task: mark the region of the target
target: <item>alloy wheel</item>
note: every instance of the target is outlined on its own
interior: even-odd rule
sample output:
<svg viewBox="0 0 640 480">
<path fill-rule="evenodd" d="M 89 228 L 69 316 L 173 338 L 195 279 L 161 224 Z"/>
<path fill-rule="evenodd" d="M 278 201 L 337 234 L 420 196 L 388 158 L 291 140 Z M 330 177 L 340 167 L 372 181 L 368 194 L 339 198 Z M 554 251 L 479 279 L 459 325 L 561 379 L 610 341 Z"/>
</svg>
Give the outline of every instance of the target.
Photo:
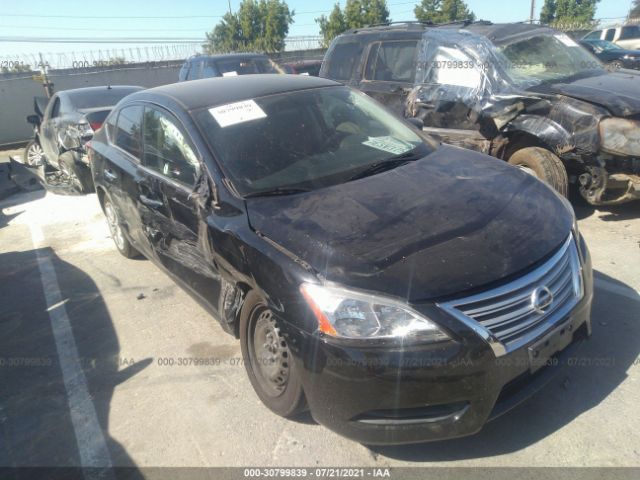
<svg viewBox="0 0 640 480">
<path fill-rule="evenodd" d="M 114 208 L 111 202 L 106 202 L 105 207 L 105 213 L 110 233 L 112 238 L 119 249 L 123 250 L 125 245 L 123 233 L 116 213 Z"/>
</svg>

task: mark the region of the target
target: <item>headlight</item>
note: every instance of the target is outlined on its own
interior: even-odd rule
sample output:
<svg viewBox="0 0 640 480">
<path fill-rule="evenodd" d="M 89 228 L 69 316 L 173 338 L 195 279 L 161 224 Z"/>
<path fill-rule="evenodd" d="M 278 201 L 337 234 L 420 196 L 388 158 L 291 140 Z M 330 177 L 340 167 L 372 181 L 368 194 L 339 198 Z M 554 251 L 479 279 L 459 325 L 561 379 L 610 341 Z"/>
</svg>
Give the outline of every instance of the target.
<svg viewBox="0 0 640 480">
<path fill-rule="evenodd" d="M 429 342 L 440 341 L 449 338 L 436 324 L 401 302 L 340 288 L 305 283 L 301 285 L 301 292 L 318 320 L 319 330 L 332 337 L 354 340 L 391 340 Z"/>
<path fill-rule="evenodd" d="M 640 122 L 636 121 L 619 118 L 606 118 L 600 122 L 600 133 L 602 144 L 602 149 L 608 152 L 621 155 L 640 156 Z"/>
</svg>

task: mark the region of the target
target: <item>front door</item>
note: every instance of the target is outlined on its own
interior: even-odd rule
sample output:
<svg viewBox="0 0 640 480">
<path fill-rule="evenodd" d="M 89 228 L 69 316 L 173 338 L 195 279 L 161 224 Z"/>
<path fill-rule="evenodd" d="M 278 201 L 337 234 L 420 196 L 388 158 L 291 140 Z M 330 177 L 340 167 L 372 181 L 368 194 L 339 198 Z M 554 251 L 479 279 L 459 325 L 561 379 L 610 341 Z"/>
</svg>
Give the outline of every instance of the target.
<svg viewBox="0 0 640 480">
<path fill-rule="evenodd" d="M 157 260 L 170 272 L 180 279 L 184 285 L 216 310 L 220 289 L 220 277 L 211 260 L 206 254 L 201 242 L 208 241 L 207 228 L 192 193 L 202 171 L 195 148 L 177 118 L 167 111 L 159 108 L 146 106 L 144 114 L 142 167 L 146 172 L 139 185 L 139 208 L 146 213 L 142 217 Z"/>
<path fill-rule="evenodd" d="M 386 106 L 401 116 L 405 116 L 405 109 L 407 97 L 414 85 L 416 58 L 417 40 L 402 40 L 398 41 L 375 42 L 370 45 L 362 80 L 360 84 L 360 89 Z"/>
</svg>

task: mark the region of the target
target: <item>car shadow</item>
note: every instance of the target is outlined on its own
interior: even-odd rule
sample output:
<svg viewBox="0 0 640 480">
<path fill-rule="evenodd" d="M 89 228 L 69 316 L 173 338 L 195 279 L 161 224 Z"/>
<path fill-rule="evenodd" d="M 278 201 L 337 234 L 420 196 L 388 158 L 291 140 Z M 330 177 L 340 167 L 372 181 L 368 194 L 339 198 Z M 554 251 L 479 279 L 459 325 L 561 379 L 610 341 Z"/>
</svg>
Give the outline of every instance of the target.
<svg viewBox="0 0 640 480">
<path fill-rule="evenodd" d="M 83 458 L 91 458 L 91 452 L 104 436 L 111 464 L 120 467 L 127 467 L 127 478 L 136 479 L 144 478 L 123 446 L 108 434 L 110 405 L 115 388 L 148 366 L 153 359 L 121 358 L 119 343 L 109 312 L 96 285 L 88 275 L 73 265 L 62 260 L 49 247 L 36 250 L 0 253 L 2 269 L 0 276 L 0 417 L 0 467 L 81 467 Z M 57 281 L 47 283 L 45 293 L 40 269 L 51 272 L 46 265 L 52 265 Z M 67 324 L 77 351 L 77 356 L 62 333 Z M 91 409 L 95 410 L 97 428 L 89 430 L 77 426 L 91 424 Z M 48 306 L 46 297 L 55 298 L 59 288 L 61 302 Z M 66 472 L 74 478 L 83 472 Z M 80 370 L 84 374 L 85 383 L 81 375 L 74 376 Z M 42 479 L 48 470 L 41 470 Z M 84 431 L 85 437 L 76 436 Z"/>
<path fill-rule="evenodd" d="M 574 356 L 578 359 L 573 366 L 565 366 L 553 380 L 532 398 L 512 411 L 485 425 L 479 433 L 473 436 L 438 442 L 398 446 L 369 446 L 371 450 L 387 457 L 416 462 L 447 461 L 497 456 L 521 450 L 547 437 L 570 423 L 583 413 L 597 406 L 626 379 L 628 369 L 632 368 L 640 352 L 640 296 L 633 288 L 596 271 L 594 299 L 592 314 L 593 335 Z"/>
</svg>

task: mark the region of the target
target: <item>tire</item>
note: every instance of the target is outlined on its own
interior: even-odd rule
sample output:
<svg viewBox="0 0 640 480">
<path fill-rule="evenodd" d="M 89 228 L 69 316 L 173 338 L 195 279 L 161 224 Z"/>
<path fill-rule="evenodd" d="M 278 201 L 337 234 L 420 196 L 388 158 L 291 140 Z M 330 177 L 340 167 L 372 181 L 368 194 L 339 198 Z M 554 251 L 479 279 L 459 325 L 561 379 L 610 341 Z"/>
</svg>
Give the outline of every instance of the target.
<svg viewBox="0 0 640 480">
<path fill-rule="evenodd" d="M 103 208 L 111 236 L 117 249 L 124 257 L 132 259 L 138 257 L 139 253 L 131 244 L 126 237 L 122 229 L 121 223 L 118 215 L 117 210 L 109 198 L 105 196 L 103 204 Z"/>
<path fill-rule="evenodd" d="M 69 151 L 62 154 L 59 159 L 60 170 L 68 176 L 73 187 L 80 193 L 89 193 L 94 191 L 94 186 L 89 167 L 79 162 L 77 153 Z"/>
<path fill-rule="evenodd" d="M 248 293 L 241 312 L 239 324 L 241 348 L 244 364 L 251 383 L 257 395 L 266 406 L 275 413 L 284 417 L 295 417 L 307 408 L 301 381 L 296 365 L 292 360 L 290 351 L 285 340 L 280 334 L 275 318 L 264 300 L 254 291 Z M 260 343 L 266 346 L 261 348 Z"/>
<path fill-rule="evenodd" d="M 564 197 L 568 197 L 568 179 L 566 170 L 561 160 L 553 153 L 543 148 L 537 147 L 528 147 L 519 150 L 512 154 L 507 163 L 518 167 L 530 174 L 534 175 L 552 187 Z"/>
<path fill-rule="evenodd" d="M 23 160 L 24 164 L 33 167 L 38 167 L 45 164 L 45 158 L 44 153 L 42 148 L 37 140 L 31 140 L 27 145 L 24 150 L 23 155 Z"/>
</svg>

